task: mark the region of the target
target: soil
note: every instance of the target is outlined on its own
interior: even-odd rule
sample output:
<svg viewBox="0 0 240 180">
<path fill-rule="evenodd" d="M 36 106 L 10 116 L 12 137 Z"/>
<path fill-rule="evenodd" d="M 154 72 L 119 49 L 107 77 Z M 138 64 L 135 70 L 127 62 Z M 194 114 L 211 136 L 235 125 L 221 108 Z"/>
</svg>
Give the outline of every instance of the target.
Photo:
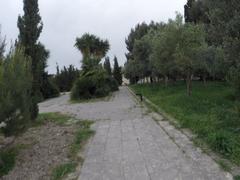
<svg viewBox="0 0 240 180">
<path fill-rule="evenodd" d="M 7 175 L 0 178 L 3 180 L 50 180 L 52 171 L 57 165 L 63 164 L 69 161 L 68 152 L 69 154 L 69 147 L 73 142 L 76 129 L 73 125 L 65 126 L 60 126 L 53 123 L 47 121 L 45 125 L 29 129 L 29 130 L 22 135 L 16 138 L 14 144 L 11 146 L 21 146 L 22 148 L 19 153 L 17 157 L 15 166 L 13 170 Z"/>
</svg>

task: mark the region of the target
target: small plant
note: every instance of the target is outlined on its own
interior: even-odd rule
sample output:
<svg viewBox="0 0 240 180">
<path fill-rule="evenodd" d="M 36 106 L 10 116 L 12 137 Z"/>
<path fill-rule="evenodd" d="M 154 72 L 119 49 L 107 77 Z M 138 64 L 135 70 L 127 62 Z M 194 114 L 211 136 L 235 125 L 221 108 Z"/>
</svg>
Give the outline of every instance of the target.
<svg viewBox="0 0 240 180">
<path fill-rule="evenodd" d="M 71 147 L 70 152 L 70 157 L 75 157 L 77 153 L 81 148 L 82 150 L 82 147 L 87 140 L 94 134 L 94 131 L 90 129 L 90 127 L 93 122 L 89 121 L 79 121 L 78 125 L 79 127 L 79 128 L 75 135 L 75 139 L 74 142 Z"/>
<path fill-rule="evenodd" d="M 230 172 L 231 170 L 231 166 L 230 168 L 229 164 L 227 164 L 224 160 L 220 160 L 217 162 L 221 168 L 225 171 Z"/>
<path fill-rule="evenodd" d="M 12 170 L 15 164 L 15 159 L 17 154 L 15 149 L 8 149 L 10 150 L 5 150 L 1 152 L 0 153 L 0 158 L 2 162 L 1 161 L 0 168 L 0 177 L 7 174 L 10 170 Z"/>
<path fill-rule="evenodd" d="M 45 113 L 39 114 L 39 115 L 35 123 L 37 125 L 41 125 L 47 121 L 49 121 L 57 123 L 59 125 L 65 125 L 63 124 L 68 123 L 66 122 L 72 118 L 73 117 L 63 114 L 59 113 L 55 112 L 57 113 Z"/>
<path fill-rule="evenodd" d="M 16 157 L 20 149 L 24 147 L 21 146 L 15 146 L 17 147 L 8 148 L 0 151 L 0 177 L 1 177 L 7 174 L 14 168 L 15 164 Z"/>
<path fill-rule="evenodd" d="M 77 166 L 77 163 L 73 163 L 75 162 L 71 163 L 68 163 L 57 166 L 53 171 L 52 178 L 52 180 L 60 180 L 64 178 L 67 174 L 74 172 Z"/>
<path fill-rule="evenodd" d="M 240 180 L 240 176 L 238 176 L 240 175 L 236 176 L 235 175 L 234 180 Z"/>
</svg>

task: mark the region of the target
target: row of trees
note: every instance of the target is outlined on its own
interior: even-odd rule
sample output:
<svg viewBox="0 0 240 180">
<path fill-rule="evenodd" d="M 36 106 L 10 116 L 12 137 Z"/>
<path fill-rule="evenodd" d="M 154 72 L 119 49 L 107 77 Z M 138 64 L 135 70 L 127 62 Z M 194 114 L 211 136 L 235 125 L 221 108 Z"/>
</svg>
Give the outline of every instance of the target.
<svg viewBox="0 0 240 180">
<path fill-rule="evenodd" d="M 104 69 L 105 69 L 109 76 L 111 76 L 117 81 L 119 85 L 122 85 L 123 80 L 122 77 L 122 68 L 119 66 L 117 57 L 115 55 L 113 60 L 114 62 L 113 70 L 111 67 L 110 58 L 108 57 L 106 57 L 103 65 Z"/>
<path fill-rule="evenodd" d="M 78 78 L 80 74 L 80 70 L 79 70 L 75 67 L 73 65 L 69 65 L 69 67 L 65 67 L 64 65 L 63 69 L 60 70 L 58 64 L 57 67 L 57 73 L 54 77 L 54 81 L 61 92 L 69 92 L 72 88 L 74 83 Z"/>
<path fill-rule="evenodd" d="M 237 96 L 240 97 L 240 36 L 239 32 L 240 8 L 240 3 L 236 0 L 223 1 L 219 0 L 213 0 L 209 1 L 205 0 L 189 0 L 185 6 L 185 16 L 186 22 L 190 23 L 199 24 L 203 24 L 206 35 L 206 40 L 209 45 L 216 47 L 221 48 L 224 54 L 224 59 L 225 65 L 221 68 L 227 80 L 235 87 Z"/>
<path fill-rule="evenodd" d="M 212 0 L 211 2 L 203 0 L 189 0 L 185 7 L 185 23 L 183 23 L 183 17 L 178 13 L 175 20 L 171 20 L 167 23 L 155 23 L 153 22 L 148 25 L 144 23 L 137 25 L 131 32 L 126 41 L 128 52 L 126 55 L 127 59 L 125 66 L 125 76 L 130 79 L 131 83 L 136 83 L 141 79 L 149 78 L 151 82 L 161 79 L 165 79 L 166 86 L 170 80 L 174 81 L 178 79 L 186 79 L 188 94 L 191 95 L 191 85 L 192 79 L 197 78 L 206 82 L 207 79 L 216 80 L 228 80 L 236 89 L 239 94 L 240 89 L 239 67 L 239 46 L 239 32 L 237 15 L 240 13 L 238 3 L 233 0 L 228 1 Z"/>
</svg>

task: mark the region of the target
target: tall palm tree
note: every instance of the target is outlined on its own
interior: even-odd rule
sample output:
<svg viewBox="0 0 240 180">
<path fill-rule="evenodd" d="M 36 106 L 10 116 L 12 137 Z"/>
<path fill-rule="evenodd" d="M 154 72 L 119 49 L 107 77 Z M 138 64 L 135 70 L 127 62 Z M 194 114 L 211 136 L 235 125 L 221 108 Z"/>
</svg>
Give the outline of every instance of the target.
<svg viewBox="0 0 240 180">
<path fill-rule="evenodd" d="M 102 40 L 98 37 L 94 35 L 86 33 L 81 38 L 77 38 L 76 41 L 75 46 L 80 52 L 81 50 L 82 56 L 83 54 L 83 59 L 89 58 L 98 60 L 100 62 L 102 58 L 106 55 L 110 48 L 110 46 L 108 40 Z"/>
</svg>

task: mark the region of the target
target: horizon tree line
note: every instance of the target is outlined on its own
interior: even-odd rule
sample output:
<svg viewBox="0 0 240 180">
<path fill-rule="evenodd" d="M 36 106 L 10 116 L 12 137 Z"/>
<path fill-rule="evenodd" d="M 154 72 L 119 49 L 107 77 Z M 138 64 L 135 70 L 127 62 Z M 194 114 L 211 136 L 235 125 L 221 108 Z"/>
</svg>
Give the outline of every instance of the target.
<svg viewBox="0 0 240 180">
<path fill-rule="evenodd" d="M 124 68 L 125 77 L 129 79 L 132 84 L 137 83 L 142 79 L 150 79 L 151 83 L 162 80 L 167 85 L 169 81 L 173 82 L 177 80 L 185 80 L 188 94 L 191 95 L 192 80 L 197 79 L 202 80 L 206 86 L 207 80 L 215 80 L 226 81 L 235 88 L 236 97 L 240 97 L 240 57 L 239 24 L 240 6 L 236 0 L 223 1 L 219 0 L 206 1 L 208 0 L 188 0 L 184 7 L 185 11 L 184 17 L 185 23 L 183 21 L 183 17 L 178 13 L 175 20 L 170 20 L 166 23 L 159 23 L 151 22 L 150 24 L 142 23 L 133 28 L 126 40 L 126 44 L 128 51 L 126 55 L 127 61 Z"/>
</svg>

